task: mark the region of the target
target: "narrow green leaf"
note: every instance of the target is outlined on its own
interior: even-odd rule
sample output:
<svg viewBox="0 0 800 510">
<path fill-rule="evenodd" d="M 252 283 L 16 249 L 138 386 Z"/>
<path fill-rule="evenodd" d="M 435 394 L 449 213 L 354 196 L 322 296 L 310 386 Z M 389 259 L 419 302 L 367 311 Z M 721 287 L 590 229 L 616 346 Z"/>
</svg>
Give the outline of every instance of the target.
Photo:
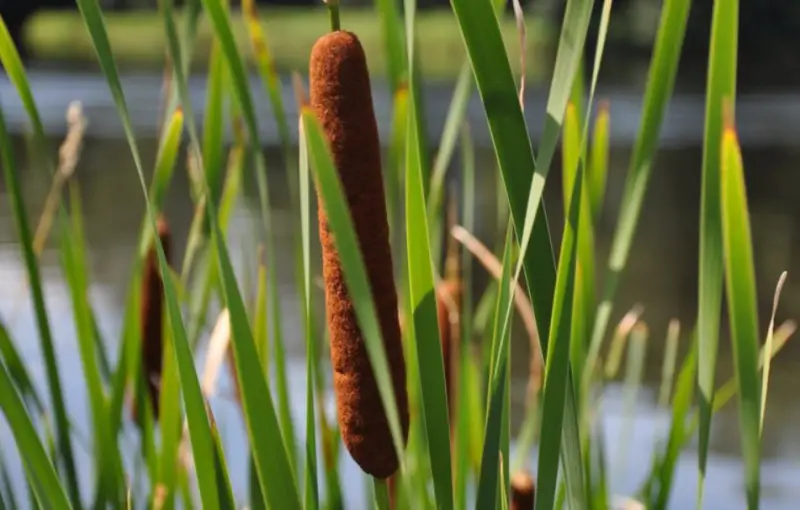
<svg viewBox="0 0 800 510">
<path fill-rule="evenodd" d="M 700 418 L 698 467 L 699 473 L 697 503 L 702 508 L 704 484 L 710 435 L 722 299 L 723 275 L 723 256 L 720 196 L 721 151 L 723 131 L 723 100 L 735 101 L 738 33 L 738 0 L 715 0 L 711 31 L 711 44 L 709 56 L 701 194 L 698 311 L 697 323 L 699 342 L 698 369 L 700 405 Z"/>
<path fill-rule="evenodd" d="M 724 132 L 721 148 L 720 174 L 721 182 L 721 224 L 725 270 L 725 283 L 736 377 L 739 387 L 740 419 L 748 508 L 754 510 L 759 507 L 760 478 L 760 440 L 761 382 L 758 376 L 758 356 L 759 332 L 755 277 L 752 252 L 752 240 L 741 153 L 734 127 L 727 127 Z"/>
<path fill-rule="evenodd" d="M 610 118 L 609 105 L 607 101 L 600 101 L 592 133 L 592 144 L 588 167 L 588 178 L 593 216 L 596 224 L 599 220 L 603 210 L 609 161 L 610 127 Z"/>
<path fill-rule="evenodd" d="M 550 330 L 549 348 L 546 357 L 543 392 L 541 434 L 537 476 L 536 509 L 548 509 L 553 507 L 559 464 L 559 456 L 562 440 L 565 404 L 569 405 L 570 382 L 569 369 L 569 359 L 578 247 L 580 241 L 578 226 L 582 207 L 583 169 L 581 165 L 577 173 L 569 202 L 569 210 L 562 240 L 552 322 L 556 326 Z M 570 486 L 576 482 L 570 479 L 573 472 L 582 473 L 581 455 L 578 451 L 578 458 L 564 458 L 567 491 L 571 506 L 578 504 L 575 508 L 582 508 L 584 503 L 573 499 L 583 495 L 574 493 Z M 568 418 L 565 423 L 569 425 L 572 420 Z"/>
<path fill-rule="evenodd" d="M 409 287 L 421 387 L 422 407 L 422 420 L 425 427 L 436 498 L 440 508 L 451 509 L 453 504 L 449 416 L 444 374 L 444 364 L 438 326 L 438 318 L 426 211 L 418 139 L 420 134 L 415 121 L 416 113 L 412 108 L 409 115 L 406 163 L 407 167 L 406 188 L 406 232 Z"/>
<path fill-rule="evenodd" d="M 69 426 L 48 315 L 46 310 L 37 260 L 32 244 L 33 240 L 29 226 L 10 141 L 6 140 L 3 144 L 4 172 L 12 204 L 16 226 L 25 263 L 39 333 L 40 345 L 44 358 L 51 403 L 55 417 L 58 452 L 67 477 L 67 487 L 72 505 L 80 508 L 81 500 L 69 432 Z M 0 60 L 9 78 L 15 87 L 32 125 L 37 156 L 52 175 L 54 171 L 54 163 L 44 155 L 49 153 L 42 123 L 20 57 L 7 29 L 4 20 L 0 17 Z M 3 138 L 9 137 L 2 119 Z"/>
<path fill-rule="evenodd" d="M 173 280 L 169 278 L 164 278 L 164 289 L 168 312 L 168 321 L 173 331 L 173 341 L 181 378 L 181 386 L 186 407 L 190 433 L 199 485 L 205 508 L 218 508 L 219 502 L 216 480 L 216 469 L 213 463 L 213 444 L 205 407 L 176 296 Z M 147 192 L 141 160 L 116 66 L 102 15 L 96 0 L 76 0 L 82 16 L 92 38 L 101 66 L 109 85 L 126 134 L 145 198 L 147 198 Z M 160 271 L 167 275 L 168 266 L 160 240 L 156 236 L 156 245 Z M 146 199 L 147 212 L 151 227 L 155 232 L 155 214 L 151 203 Z M 180 70 L 180 59 L 177 59 L 176 72 Z"/>
<path fill-rule="evenodd" d="M 0 321 L 0 354 L 5 365 L 14 383 L 27 405 L 31 413 L 35 412 L 41 415 L 45 414 L 45 408 L 42 400 L 33 384 L 32 380 L 24 362 L 21 357 L 4 324 Z"/>
<path fill-rule="evenodd" d="M 677 360 L 678 344 L 680 332 L 680 324 L 676 319 L 672 319 L 669 324 L 667 336 L 665 343 L 665 351 L 662 366 L 662 379 L 659 396 L 659 405 L 665 408 L 669 406 L 670 395 L 672 394 L 674 373 Z"/>
<path fill-rule="evenodd" d="M 655 488 L 655 494 L 650 497 L 651 505 L 654 510 L 666 510 L 672 491 L 672 484 L 678 459 L 683 446 L 688 436 L 686 423 L 686 419 L 694 398 L 697 370 L 697 339 L 696 334 L 689 352 L 684 359 L 677 381 L 672 403 L 672 417 L 667 444 L 656 472 L 658 484 Z"/>
<path fill-rule="evenodd" d="M 376 0 L 375 5 L 380 18 L 381 27 L 387 64 L 387 72 L 391 89 L 394 94 L 404 87 L 408 73 L 403 33 L 401 29 L 401 19 L 398 10 L 398 3 L 393 0 Z"/>
<path fill-rule="evenodd" d="M 319 500 L 317 472 L 315 413 L 315 388 L 317 359 L 314 330 L 312 303 L 310 249 L 310 192 L 308 151 L 301 121 L 298 126 L 299 132 L 299 162 L 300 210 L 302 237 L 302 269 L 304 312 L 304 328 L 306 340 L 307 374 L 306 440 L 305 471 L 305 509 L 310 510 L 316 510 L 319 506 Z"/>
<path fill-rule="evenodd" d="M 218 42 L 215 38 L 210 52 L 207 82 L 205 117 L 203 127 L 203 164 L 207 179 L 209 183 L 210 196 L 211 200 L 217 200 L 220 190 L 224 168 L 223 146 L 224 110 L 223 92 L 225 77 L 225 62 Z"/>
<path fill-rule="evenodd" d="M 471 385 L 470 371 L 472 358 L 470 348 L 472 344 L 473 332 L 472 255 L 464 249 L 461 256 L 462 300 L 462 307 L 460 311 L 460 322 L 461 338 L 460 342 L 457 385 L 461 389 L 456 392 L 457 397 L 456 416 L 457 423 L 455 437 L 456 449 L 454 459 L 455 478 L 454 485 L 454 508 L 461 510 L 466 508 L 467 489 L 470 461 L 470 433 L 472 428 L 476 428 L 470 418 L 469 408 L 470 392 L 474 391 Z M 463 189 L 462 196 L 464 228 L 472 232 L 475 226 L 475 158 L 469 124 L 463 124 L 461 131 L 461 149 Z"/>
<path fill-rule="evenodd" d="M 627 176 L 618 218 L 610 253 L 601 302 L 597 310 L 591 337 L 587 366 L 594 368 L 604 340 L 613 308 L 613 303 L 622 273 L 626 266 L 654 160 L 663 117 L 672 94 L 686 28 L 691 0 L 664 0 L 644 97 L 642 118 Z M 589 379 L 592 373 L 586 372 L 583 379 Z"/>
<path fill-rule="evenodd" d="M 122 464 L 116 441 L 109 437 L 108 419 L 105 395 L 100 374 L 95 343 L 95 333 L 92 322 L 88 292 L 89 285 L 85 261 L 80 246 L 84 245 L 81 202 L 77 187 L 74 182 L 70 185 L 71 225 L 64 219 L 61 224 L 68 228 L 61 241 L 61 253 L 65 276 L 70 290 L 77 339 L 92 417 L 95 454 L 95 469 L 101 485 L 100 491 L 118 505 L 124 502 L 124 493 L 118 483 L 122 478 Z"/>
<path fill-rule="evenodd" d="M 500 477 L 499 454 L 501 450 L 502 429 L 504 424 L 503 413 L 507 396 L 508 386 L 506 381 L 508 372 L 509 333 L 502 321 L 502 311 L 511 299 L 511 285 L 510 276 L 512 269 L 513 238 L 512 229 L 507 228 L 502 274 L 498 284 L 499 290 L 496 305 L 494 332 L 492 343 L 491 370 L 487 401 L 488 405 L 485 417 L 485 428 L 479 480 L 476 499 L 476 510 L 487 508 L 495 508 L 499 497 L 498 488 Z"/>
<path fill-rule="evenodd" d="M 263 494 L 271 507 L 300 508 L 300 499 L 292 463 L 294 455 L 293 444 L 284 437 L 293 434 L 291 427 L 282 432 L 249 324 L 244 304 L 212 202 L 206 201 L 206 212 L 212 228 L 212 237 L 216 250 L 225 301 L 230 314 L 236 372 L 242 394 L 242 407 Z M 219 38 L 233 76 L 234 88 L 252 139 L 249 147 L 255 160 L 263 224 L 269 234 L 268 245 L 271 241 L 271 234 L 263 156 L 257 148 L 258 132 L 253 108 L 241 59 L 234 43 L 227 11 L 219 0 L 204 0 L 204 5 L 213 22 L 215 33 Z M 171 1 L 165 0 L 163 4 L 166 29 L 173 59 L 180 60 L 172 18 Z M 181 66 L 175 66 L 182 101 L 191 115 L 191 106 L 186 79 L 180 71 Z M 267 254 L 271 261 L 273 316 L 280 315 L 273 258 L 271 251 Z M 199 143 L 193 119 L 189 118 L 189 130 L 196 151 Z"/>
<path fill-rule="evenodd" d="M 159 421 L 161 436 L 161 454 L 158 462 L 157 477 L 159 489 L 163 497 L 163 508 L 168 509 L 174 508 L 174 500 L 178 478 L 178 464 L 179 448 L 183 430 L 182 409 L 180 403 L 180 378 L 174 352 L 174 342 L 169 338 L 170 334 L 169 328 L 164 327 L 164 343 L 163 366 L 161 379 Z"/>
<path fill-rule="evenodd" d="M 20 452 L 24 452 L 23 461 L 27 468 L 26 473 L 32 477 L 31 484 L 35 488 L 38 498 L 47 503 L 48 507 L 59 510 L 72 508 L 64 490 L 42 444 L 37 435 L 35 427 L 25 409 L 24 404 L 13 384 L 4 364 L 0 364 L 0 405 L 11 429 L 14 438 Z M 0 120 L 0 138 L 7 139 L 5 131 L 5 120 Z"/>
<path fill-rule="evenodd" d="M 213 27 L 214 33 L 219 40 L 230 71 L 235 96 L 240 105 L 250 141 L 248 145 L 250 157 L 254 163 L 260 205 L 261 227 L 265 233 L 268 264 L 269 290 L 269 306 L 273 319 L 273 337 L 278 350 L 276 355 L 281 356 L 283 349 L 280 324 L 281 311 L 274 251 L 276 246 L 272 225 L 266 174 L 266 164 L 258 142 L 260 135 L 248 77 L 233 34 L 230 15 L 221 0 L 202 0 Z M 282 437 L 286 444 L 292 482 L 289 486 L 296 487 L 294 472 L 296 451 L 288 402 L 288 390 L 282 392 L 281 387 L 286 384 L 285 374 L 278 374 L 280 419 L 283 431 Z M 236 286 L 231 282 L 225 282 L 226 289 L 234 290 Z M 260 470 L 262 486 L 266 483 L 260 466 Z M 228 299 L 238 297 L 230 295 Z M 274 497 L 267 493 L 267 498 Z M 225 258 L 220 254 L 220 259 Z"/>
</svg>

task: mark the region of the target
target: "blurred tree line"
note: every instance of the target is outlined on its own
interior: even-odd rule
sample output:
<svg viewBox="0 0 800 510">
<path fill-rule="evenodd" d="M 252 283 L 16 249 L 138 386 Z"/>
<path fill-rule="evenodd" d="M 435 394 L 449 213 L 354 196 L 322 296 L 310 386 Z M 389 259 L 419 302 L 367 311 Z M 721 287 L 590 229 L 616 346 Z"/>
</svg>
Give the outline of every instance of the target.
<svg viewBox="0 0 800 510">
<path fill-rule="evenodd" d="M 744 64 L 748 58 L 762 65 L 770 65 L 786 70 L 800 68 L 800 0 L 740 0 L 740 57 Z M 608 45 L 610 50 L 644 51 L 649 52 L 660 9 L 664 0 L 614 0 L 612 20 Z M 685 58 L 703 60 L 707 54 L 713 0 L 693 0 L 684 48 Z M 75 0 L 0 0 L 0 12 L 15 41 L 20 44 L 22 27 L 26 19 L 38 9 L 75 9 Z M 551 19 L 554 24 L 560 24 L 567 0 L 521 0 L 526 12 Z M 159 0 L 99 0 L 104 8 L 119 10 L 156 8 Z M 323 0 L 256 0 L 261 5 L 305 7 L 319 6 Z M 595 10 L 589 36 L 589 52 L 596 40 L 602 0 L 595 0 Z M 417 0 L 419 10 L 449 8 L 449 0 Z M 340 0 L 343 5 L 371 6 L 375 0 Z M 240 4 L 240 0 L 230 0 L 232 5 Z M 510 11 L 512 0 L 506 0 Z M 402 10 L 403 0 L 397 0 Z M 175 0 L 179 5 L 186 0 Z M 772 71 L 781 72 L 779 68 Z"/>
</svg>

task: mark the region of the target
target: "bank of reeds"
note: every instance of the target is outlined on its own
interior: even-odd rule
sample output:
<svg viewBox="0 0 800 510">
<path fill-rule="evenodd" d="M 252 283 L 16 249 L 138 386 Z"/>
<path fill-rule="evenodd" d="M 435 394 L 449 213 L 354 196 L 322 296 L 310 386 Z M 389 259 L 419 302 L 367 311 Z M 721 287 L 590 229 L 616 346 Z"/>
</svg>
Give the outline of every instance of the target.
<svg viewBox="0 0 800 510">
<path fill-rule="evenodd" d="M 759 322 L 743 163 L 735 121 L 738 0 L 715 0 L 702 171 L 700 298 L 696 327 L 670 322 L 659 401 L 670 413 L 670 424 L 635 495 L 609 494 L 615 471 L 606 463 L 611 445 L 597 431 L 602 393 L 625 363 L 628 395 L 636 395 L 643 361 L 659 333 L 637 306 L 610 332 L 618 286 L 625 273 L 679 63 L 690 0 L 664 0 L 644 95 L 642 120 L 629 164 L 608 262 L 594 252 L 594 232 L 607 206 L 608 151 L 613 105 L 594 99 L 612 2 L 568 1 L 553 70 L 543 137 L 533 149 L 501 27 L 504 0 L 452 0 L 452 14 L 466 53 L 437 151 L 431 151 L 420 59 L 414 0 L 405 0 L 403 17 L 394 1 L 376 0 L 376 21 L 382 34 L 392 101 L 391 138 L 378 140 L 368 62 L 356 32 L 348 31 L 347 10 L 330 1 L 334 31 L 321 34 L 310 54 L 309 99 L 298 84 L 298 148 L 290 147 L 284 103 L 268 40 L 250 1 L 245 14 L 252 55 L 278 118 L 258 118 L 244 55 L 237 46 L 232 21 L 240 15 L 223 0 L 188 0 L 178 16 L 171 0 L 158 2 L 169 59 L 158 152 L 149 183 L 126 102 L 98 0 L 76 0 L 119 113 L 146 207 L 128 280 L 116 358 L 109 359 L 107 333 L 96 326 L 80 196 L 80 160 L 68 176 L 59 177 L 27 75 L 4 27 L 0 24 L 0 59 L 31 122 L 31 143 L 25 146 L 33 170 L 51 175 L 62 198 L 48 206 L 72 307 L 81 368 L 63 366 L 53 348 L 61 333 L 45 304 L 38 253 L 19 179 L 20 162 L 0 108 L 0 156 L 36 321 L 48 393 L 43 399 L 15 334 L 0 325 L 0 406 L 21 456 L 24 487 L 11 483 L 12 464 L 0 457 L 0 507 L 66 508 L 158 508 L 348 508 L 361 480 L 344 477 L 340 461 L 350 456 L 372 480 L 364 506 L 395 509 L 532 508 L 611 509 L 621 500 L 657 510 L 668 508 L 679 457 L 699 438 L 698 466 L 706 467 L 711 420 L 730 400 L 738 402 L 748 509 L 761 504 L 759 463 L 770 362 L 796 330 L 794 321 L 775 327 L 775 310 L 765 332 Z M 291 180 L 294 243 L 276 246 L 269 175 L 258 141 L 263 124 L 282 125 L 282 148 Z M 465 110 L 473 90 L 482 102 L 496 159 L 497 211 L 479 210 L 476 192 L 478 170 Z M 194 211 L 186 239 L 159 222 L 183 145 L 188 154 Z M 246 436 L 244 452 L 224 440 L 213 401 L 219 368 L 226 357 Z M 249 182 L 256 182 L 258 212 L 253 238 L 242 274 L 233 271 L 229 224 Z M 187 81 L 201 19 L 211 28 L 204 123 L 199 126 Z M 560 142 L 565 224 L 556 231 L 540 203 Z M 724 290 L 736 376 L 719 388 L 713 385 Z M 290 314 L 279 284 L 278 250 L 290 250 L 300 309 Z M 139 427 L 126 427 L 125 398 L 143 374 L 154 413 L 138 413 Z M 76 422 L 60 380 L 82 374 L 88 402 L 88 424 Z M 300 338 L 305 348 L 305 394 L 291 390 L 287 373 L 295 369 L 284 343 Z M 203 382 L 198 380 L 196 356 L 206 344 L 213 307 L 223 308 Z M 461 182 L 459 209 L 444 221 L 442 191 L 449 180 Z M 596 55 L 583 54 L 592 9 L 601 17 Z M 511 380 L 512 358 L 529 358 L 525 396 Z M 323 287 L 318 289 L 312 221 L 316 197 Z M 230 477 L 228 463 L 250 467 L 245 490 Z M 499 226 L 494 239 L 477 240 L 478 221 Z M 473 258 L 490 274 L 487 285 L 478 285 Z M 512 428 L 512 402 L 521 402 L 521 426 Z M 449 264 L 440 263 L 442 236 L 447 238 Z M 78 444 L 88 452 L 88 464 L 76 462 Z M 300 416 L 290 402 L 295 395 L 305 404 Z M 582 61 L 591 62 L 591 78 L 582 76 Z M 224 144 L 225 126 L 231 126 L 232 145 Z M 302 325 L 287 324 L 285 317 L 302 316 Z M 703 478 L 699 479 L 697 501 L 703 501 Z M 511 326 L 518 316 L 525 334 Z M 186 245 L 182 260 L 173 250 Z"/>
</svg>

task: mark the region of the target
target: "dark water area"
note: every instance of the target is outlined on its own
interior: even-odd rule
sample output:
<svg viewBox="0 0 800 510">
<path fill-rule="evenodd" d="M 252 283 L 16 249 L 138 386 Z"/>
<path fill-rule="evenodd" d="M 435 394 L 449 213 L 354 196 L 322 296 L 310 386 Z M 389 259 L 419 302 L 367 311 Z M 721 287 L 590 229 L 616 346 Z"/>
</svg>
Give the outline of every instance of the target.
<svg viewBox="0 0 800 510">
<path fill-rule="evenodd" d="M 632 425 L 626 424 L 622 384 L 614 384 L 603 395 L 602 420 L 612 474 L 613 494 L 626 495 L 637 489 L 657 441 L 666 435 L 670 412 L 657 406 L 664 340 L 670 319 L 681 321 L 681 356 L 685 352 L 696 313 L 698 228 L 704 105 L 702 92 L 679 92 L 669 107 L 634 245 L 615 303 L 612 326 L 635 304 L 641 304 L 650 333 L 645 369 L 645 384 L 638 394 Z M 65 129 L 64 113 L 71 100 L 81 100 L 90 125 L 75 178 L 81 191 L 91 273 L 91 299 L 112 357 L 116 353 L 128 275 L 144 208 L 140 185 L 106 84 L 101 76 L 40 70 L 31 72 L 32 87 L 55 151 Z M 741 94 L 737 109 L 750 204 L 761 329 L 766 330 L 775 286 L 782 271 L 789 272 L 776 322 L 800 318 L 800 203 L 796 198 L 800 184 L 800 94 L 770 92 Z M 773 364 L 763 443 L 763 508 L 794 509 L 800 493 L 794 482 L 800 475 L 800 408 L 794 405 L 794 390 L 800 383 L 800 350 L 792 339 Z M 38 339 L 7 192 L 3 184 L 0 188 L 0 318 L 8 328 L 40 388 L 46 389 Z M 598 272 L 605 266 L 641 112 L 641 86 L 600 88 L 597 95 L 611 102 L 612 147 L 605 210 L 596 236 Z M 77 349 L 68 289 L 60 269 L 56 235 L 42 255 L 42 273 L 70 413 L 83 430 L 89 431 L 88 408 Z M 744 492 L 736 405 L 730 404 L 718 414 L 713 426 L 705 509 L 744 509 Z M 289 249 L 277 250 L 277 262 L 295 423 L 304 423 L 305 401 L 304 349 L 299 300 L 290 277 L 294 263 Z M 475 236 L 491 247 L 496 241 L 496 171 L 480 100 L 473 96 L 466 116 L 476 140 L 477 195 Z M 286 177 L 267 100 L 255 78 L 253 82 L 268 168 L 277 246 L 287 246 L 293 214 L 286 195 Z M 26 117 L 7 78 L 0 78 L 0 103 L 15 135 L 15 147 L 30 219 L 38 219 L 51 185 L 50 178 L 29 163 L 22 134 L 27 128 Z M 123 82 L 147 171 L 155 159 L 161 76 L 153 74 L 126 75 Z M 251 174 L 231 218 L 229 242 L 232 257 L 247 291 L 249 269 L 257 255 L 258 240 L 252 235 L 260 206 Z M 229 375 L 223 367 L 218 395 L 212 401 L 227 450 L 236 459 L 243 460 L 245 431 L 232 397 Z M 193 209 L 184 161 L 176 169 L 165 212 L 171 222 L 178 256 L 182 256 Z M 692 444 L 681 457 L 671 509 L 695 507 L 696 445 Z M 515 323 L 512 396 L 514 423 L 519 424 L 528 369 L 528 342 Z M 544 195 L 554 242 L 558 245 L 563 217 L 560 162 L 557 157 Z M 429 131 L 435 147 L 452 92 L 450 84 L 435 84 L 426 90 Z M 546 90 L 532 88 L 526 100 L 526 114 L 535 146 L 541 132 Z M 343 480 L 357 490 L 347 491 L 351 509 L 365 507 L 358 469 L 343 455 Z M 374 99 L 383 141 L 388 139 L 391 105 L 384 85 L 376 83 Z M 720 385 L 734 374 L 724 314 L 718 368 Z M 195 77 L 190 90 L 201 120 L 205 93 L 204 78 Z M 230 463 L 238 494 L 244 494 L 246 461 Z M 0 441 L 12 462 L 18 462 L 6 425 L 1 426 Z M 475 263 L 476 286 L 480 291 L 489 279 L 480 265 Z M 314 230 L 312 237 L 314 271 L 319 274 L 319 253 Z M 294 101 L 286 80 L 284 98 L 292 120 Z M 454 183 L 461 179 L 458 158 L 449 172 Z M 201 371 L 206 353 L 201 348 L 197 361 Z M 216 317 L 216 303 L 209 317 Z"/>
</svg>

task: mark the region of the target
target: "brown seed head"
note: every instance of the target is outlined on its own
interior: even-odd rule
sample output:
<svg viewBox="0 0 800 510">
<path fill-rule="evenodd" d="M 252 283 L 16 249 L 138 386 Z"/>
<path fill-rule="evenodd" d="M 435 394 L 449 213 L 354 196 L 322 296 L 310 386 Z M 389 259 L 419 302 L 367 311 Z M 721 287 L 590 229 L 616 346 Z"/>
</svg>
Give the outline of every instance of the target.
<svg viewBox="0 0 800 510">
<path fill-rule="evenodd" d="M 310 103 L 324 130 L 352 217 L 378 314 L 399 412 L 403 443 L 407 440 L 409 419 L 404 356 L 397 312 L 398 304 L 395 286 L 381 167 L 380 143 L 373 109 L 370 83 L 365 55 L 358 38 L 350 32 L 336 31 L 320 37 L 312 49 L 310 59 Z M 321 199 L 318 216 L 322 249 L 327 321 L 330 337 L 338 420 L 343 441 L 350 454 L 365 472 L 377 478 L 385 478 L 396 472 L 399 464 L 375 379 L 356 318 L 323 204 Z"/>
<path fill-rule="evenodd" d="M 511 476 L 511 493 L 510 510 L 531 510 L 534 508 L 535 496 L 535 483 L 531 474 L 526 471 L 518 471 Z"/>
<path fill-rule="evenodd" d="M 142 363 L 147 386 L 153 406 L 154 416 L 158 416 L 163 350 L 163 282 L 159 267 L 156 249 L 154 245 L 149 251 L 144 263 L 141 296 L 141 305 Z M 161 242 L 169 265 L 171 246 L 171 233 L 165 217 L 161 216 L 157 220 L 157 233 Z"/>
</svg>

